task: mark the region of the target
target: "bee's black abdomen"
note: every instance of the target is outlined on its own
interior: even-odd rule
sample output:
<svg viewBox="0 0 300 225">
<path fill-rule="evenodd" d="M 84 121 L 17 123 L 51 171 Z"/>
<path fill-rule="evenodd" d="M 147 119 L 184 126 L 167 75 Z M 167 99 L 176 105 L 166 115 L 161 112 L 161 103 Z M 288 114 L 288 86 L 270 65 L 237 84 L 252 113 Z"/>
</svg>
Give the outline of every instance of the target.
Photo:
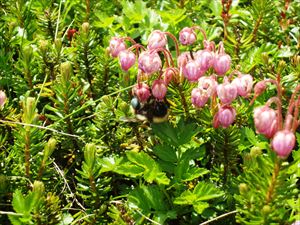
<svg viewBox="0 0 300 225">
<path fill-rule="evenodd" d="M 167 104 L 163 102 L 155 102 L 153 112 L 153 116 L 158 117 L 163 117 L 167 115 L 168 113 L 168 108 L 169 108 Z"/>
</svg>

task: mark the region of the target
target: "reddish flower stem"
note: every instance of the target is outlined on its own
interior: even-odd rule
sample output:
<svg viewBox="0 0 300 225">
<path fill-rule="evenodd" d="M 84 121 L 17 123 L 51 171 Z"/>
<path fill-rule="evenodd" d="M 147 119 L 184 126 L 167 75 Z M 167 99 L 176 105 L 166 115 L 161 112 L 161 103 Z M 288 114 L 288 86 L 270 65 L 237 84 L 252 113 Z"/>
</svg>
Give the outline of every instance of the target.
<svg viewBox="0 0 300 225">
<path fill-rule="evenodd" d="M 165 32 L 163 33 L 167 35 L 174 41 L 176 52 L 176 56 L 177 58 L 180 54 L 179 45 L 178 47 L 178 42 L 175 36 L 169 32 Z"/>
<path fill-rule="evenodd" d="M 207 36 L 205 31 L 203 31 L 205 30 L 198 26 L 194 26 L 190 28 L 194 30 L 199 30 L 202 34 L 204 38 L 204 40 L 207 40 Z"/>
</svg>

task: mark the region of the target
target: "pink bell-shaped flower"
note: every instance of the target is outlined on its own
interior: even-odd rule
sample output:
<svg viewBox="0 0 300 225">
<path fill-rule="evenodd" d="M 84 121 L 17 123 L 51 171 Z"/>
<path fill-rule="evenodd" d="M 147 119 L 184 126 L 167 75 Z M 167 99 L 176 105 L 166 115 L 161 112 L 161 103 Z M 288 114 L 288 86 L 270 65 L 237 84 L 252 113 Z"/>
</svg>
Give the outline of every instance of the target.
<svg viewBox="0 0 300 225">
<path fill-rule="evenodd" d="M 201 68 L 201 70 L 207 71 L 210 67 L 212 67 L 214 60 L 214 53 L 210 51 L 205 49 L 206 50 L 200 50 L 195 53 L 195 59 L 199 64 Z"/>
<path fill-rule="evenodd" d="M 159 71 L 162 66 L 162 64 L 161 60 L 159 56 L 156 52 L 146 51 L 145 51 L 141 53 L 138 59 L 138 66 L 141 71 L 149 75 L 150 75 L 158 71 Z"/>
<path fill-rule="evenodd" d="M 109 47 L 109 51 L 112 57 L 116 58 L 117 56 L 118 58 L 119 53 L 124 50 L 126 49 L 126 45 L 123 39 L 122 38 L 114 37 L 110 40 Z"/>
<path fill-rule="evenodd" d="M 213 67 L 215 71 L 218 75 L 223 75 L 230 69 L 231 61 L 231 57 L 227 54 L 225 52 L 224 47 L 222 42 L 220 42 L 219 45 L 219 52 L 216 54 L 215 55 L 213 63 Z"/>
<path fill-rule="evenodd" d="M 152 86 L 152 94 L 155 98 L 159 100 L 163 100 L 165 98 L 167 91 L 167 86 L 163 79 L 157 79 L 159 80 L 154 80 Z"/>
<path fill-rule="evenodd" d="M 253 79 L 251 75 L 247 74 L 245 75 L 241 75 L 233 80 L 232 82 L 237 88 L 238 94 L 243 97 L 248 97 L 250 95 L 253 85 Z"/>
<path fill-rule="evenodd" d="M 300 220 L 295 221 L 293 224 L 290 225 L 300 225 Z"/>
<path fill-rule="evenodd" d="M 230 126 L 234 121 L 236 116 L 236 112 L 234 108 L 233 107 L 228 105 L 223 105 L 215 115 L 213 119 L 213 124 L 214 128 L 218 128 L 220 126 L 224 128 L 226 128 Z"/>
<path fill-rule="evenodd" d="M 194 88 L 191 93 L 191 101 L 194 107 L 199 108 L 203 107 L 206 103 L 208 101 L 209 97 L 206 92 L 205 92 L 200 88 Z"/>
<path fill-rule="evenodd" d="M 197 38 L 196 34 L 192 28 L 186 27 L 182 29 L 179 34 L 179 40 L 182 45 L 191 45 L 195 42 Z"/>
<path fill-rule="evenodd" d="M 199 88 L 207 93 L 207 96 L 211 97 L 212 95 L 216 93 L 217 88 L 218 84 L 217 81 L 212 77 L 213 76 L 209 77 L 204 76 L 200 78 L 198 82 L 198 88 Z"/>
<path fill-rule="evenodd" d="M 254 109 L 254 121 L 256 129 L 256 132 L 262 134 L 266 137 L 271 139 L 278 130 L 278 126 L 277 111 L 276 111 L 268 106 L 261 106 Z"/>
<path fill-rule="evenodd" d="M 226 76 L 224 79 L 224 83 L 218 85 L 217 90 L 217 94 L 220 100 L 223 104 L 230 104 L 237 96 L 237 88 L 234 84 L 229 82 Z"/>
<path fill-rule="evenodd" d="M 199 64 L 194 60 L 190 60 L 185 66 L 183 71 L 182 71 L 184 75 L 189 81 L 194 82 L 198 80 L 205 72 L 206 71 L 202 71 Z"/>
<path fill-rule="evenodd" d="M 276 153 L 279 157 L 284 158 L 288 156 L 294 148 L 296 140 L 295 135 L 292 131 L 286 130 L 279 130 L 281 131 L 277 131 L 274 136 L 271 143 L 272 148 Z"/>
<path fill-rule="evenodd" d="M 254 92 L 255 96 L 259 96 L 261 94 L 265 91 L 267 86 L 266 87 L 266 83 L 263 79 L 262 81 L 260 81 L 257 83 L 256 84 L 254 87 Z"/>
<path fill-rule="evenodd" d="M 0 109 L 3 107 L 7 99 L 5 92 L 4 93 L 1 89 L 0 92 Z"/>
<path fill-rule="evenodd" d="M 177 75 L 174 68 L 167 68 L 164 72 L 162 76 L 163 76 L 163 78 L 164 82 L 168 85 L 172 80 L 174 76 L 174 79 Z"/>
<path fill-rule="evenodd" d="M 126 50 L 124 50 L 119 53 L 119 60 L 122 70 L 127 71 L 135 64 L 136 58 L 135 54 L 133 52 Z"/>
<path fill-rule="evenodd" d="M 149 50 L 151 50 L 159 48 L 163 48 L 165 47 L 167 43 L 167 39 L 165 33 L 159 30 L 154 30 L 150 35 L 148 39 L 148 44 L 147 46 Z"/>
<path fill-rule="evenodd" d="M 135 95 L 138 98 L 140 102 L 146 102 L 149 98 L 151 94 L 150 89 L 148 85 L 144 83 L 138 83 L 133 89 L 132 91 L 134 96 Z"/>
<path fill-rule="evenodd" d="M 177 58 L 177 64 L 179 68 L 185 67 L 186 64 L 191 60 L 191 56 L 189 52 L 184 52 L 180 54 Z"/>
</svg>

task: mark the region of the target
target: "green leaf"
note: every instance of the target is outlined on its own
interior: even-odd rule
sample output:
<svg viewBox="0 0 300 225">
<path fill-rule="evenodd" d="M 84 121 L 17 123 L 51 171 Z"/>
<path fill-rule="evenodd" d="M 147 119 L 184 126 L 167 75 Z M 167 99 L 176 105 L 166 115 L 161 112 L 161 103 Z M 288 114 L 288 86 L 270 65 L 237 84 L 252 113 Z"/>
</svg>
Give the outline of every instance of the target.
<svg viewBox="0 0 300 225">
<path fill-rule="evenodd" d="M 179 197 L 178 197 L 174 199 L 174 204 L 183 205 L 192 205 L 197 199 L 197 195 L 193 193 L 189 190 L 184 191 Z"/>
<path fill-rule="evenodd" d="M 222 9 L 222 5 L 220 0 L 211 0 L 209 6 L 209 7 L 212 11 L 214 15 L 214 16 L 218 17 L 221 16 Z"/>
<path fill-rule="evenodd" d="M 247 127 L 245 127 L 244 130 L 245 134 L 247 138 L 251 144 L 256 145 L 258 141 L 255 134 L 253 130 Z"/>
<path fill-rule="evenodd" d="M 25 198 L 24 198 L 22 193 L 21 190 L 16 190 L 13 195 L 12 205 L 14 209 L 17 213 L 22 213 L 29 212 L 26 209 L 25 202 Z"/>
<path fill-rule="evenodd" d="M 195 210 L 198 214 L 202 214 L 202 213 L 205 209 L 209 207 L 209 204 L 206 202 L 202 202 L 201 201 L 194 203 L 193 206 Z"/>
<path fill-rule="evenodd" d="M 193 192 L 193 193 L 197 195 L 197 201 L 202 201 L 209 200 L 215 198 L 221 197 L 223 194 L 223 192 L 218 189 L 212 184 L 211 183 L 199 182 L 196 186 Z"/>
<path fill-rule="evenodd" d="M 143 175 L 144 169 L 141 167 L 133 164 L 129 162 L 126 162 L 122 164 L 115 169 L 114 172 L 127 176 L 135 178 Z"/>
<path fill-rule="evenodd" d="M 156 145 L 153 149 L 154 154 L 158 156 L 161 159 L 168 162 L 177 162 L 177 158 L 176 151 L 175 149 L 168 145 Z"/>
<path fill-rule="evenodd" d="M 183 174 L 182 179 L 182 181 L 186 182 L 189 181 L 193 180 L 206 174 L 210 172 L 210 171 L 204 168 L 190 167 L 189 168 L 187 172 Z"/>
</svg>

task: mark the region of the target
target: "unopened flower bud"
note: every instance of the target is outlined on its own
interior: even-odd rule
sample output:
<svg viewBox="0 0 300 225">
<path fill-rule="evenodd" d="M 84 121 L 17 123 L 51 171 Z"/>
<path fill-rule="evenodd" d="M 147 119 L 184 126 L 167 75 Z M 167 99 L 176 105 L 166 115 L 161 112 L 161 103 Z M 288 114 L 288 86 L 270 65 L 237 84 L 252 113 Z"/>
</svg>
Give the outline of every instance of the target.
<svg viewBox="0 0 300 225">
<path fill-rule="evenodd" d="M 0 91 L 0 109 L 3 108 L 5 103 L 7 99 L 5 92 L 4 93 L 1 89 Z"/>
<path fill-rule="evenodd" d="M 89 33 L 89 30 L 90 26 L 88 22 L 84 22 L 82 25 L 82 31 L 87 34 Z"/>
<path fill-rule="evenodd" d="M 256 146 L 253 146 L 250 150 L 250 156 L 254 158 L 260 155 L 261 155 L 262 151 L 262 149 Z"/>
<path fill-rule="evenodd" d="M 151 95 L 149 86 L 147 84 L 143 83 L 140 83 L 136 85 L 133 89 L 133 95 L 134 95 L 138 98 L 140 102 L 145 102 L 149 99 L 150 95 Z"/>
<path fill-rule="evenodd" d="M 49 160 L 48 159 L 52 154 L 56 147 L 57 142 L 56 139 L 52 138 L 50 138 L 47 143 L 44 150 L 44 154 L 43 161 Z"/>
<path fill-rule="evenodd" d="M 186 27 L 182 29 L 179 34 L 179 41 L 180 41 L 182 45 L 191 45 L 195 42 L 197 38 L 196 34 L 192 28 Z"/>
<path fill-rule="evenodd" d="M 116 58 L 117 56 L 118 58 L 119 53 L 127 48 L 126 47 L 124 40 L 121 38 L 113 37 L 110 41 L 109 47 L 109 51 L 112 57 Z"/>
<path fill-rule="evenodd" d="M 141 71 L 149 75 L 153 74 L 153 73 L 157 72 L 161 69 L 162 65 L 162 64 L 161 60 L 159 56 L 156 52 L 145 51 L 141 53 L 138 59 L 138 68 L 142 70 Z"/>
<path fill-rule="evenodd" d="M 48 41 L 46 40 L 41 40 L 39 43 L 39 47 L 42 54 L 43 55 L 45 55 L 47 53 L 48 47 Z"/>
<path fill-rule="evenodd" d="M 225 105 L 224 107 L 223 105 L 215 115 L 213 120 L 213 124 L 214 128 L 218 128 L 220 126 L 224 128 L 226 128 L 230 126 L 234 121 L 236 116 L 236 112 L 234 108 L 231 106 Z"/>
<path fill-rule="evenodd" d="M 192 90 L 191 97 L 191 101 L 194 107 L 199 108 L 203 107 L 207 102 L 209 98 L 209 96 L 200 88 L 195 88 Z"/>
<path fill-rule="evenodd" d="M 271 138 L 277 132 L 278 128 L 278 123 L 277 114 L 278 112 L 273 109 L 272 109 L 267 106 L 262 106 L 254 109 L 254 121 L 256 129 L 256 132 L 262 134 L 268 138 Z"/>
<path fill-rule="evenodd" d="M 177 75 L 178 77 L 178 74 L 174 71 L 176 71 L 175 68 L 167 68 L 163 74 L 163 76 L 162 74 L 164 82 L 168 85 L 172 80 L 174 78 L 175 80 Z"/>
<path fill-rule="evenodd" d="M 124 50 L 119 53 L 119 60 L 122 70 L 127 71 L 135 64 L 136 58 L 135 54 L 133 52 L 126 50 Z"/>
<path fill-rule="evenodd" d="M 71 63 L 67 61 L 67 62 L 62 63 L 61 66 L 61 73 L 63 80 L 63 82 L 66 82 L 70 80 L 71 76 L 73 71 L 72 72 L 72 67 Z"/>
<path fill-rule="evenodd" d="M 292 131 L 286 130 L 283 130 L 276 132 L 272 140 L 271 144 L 272 148 L 280 158 L 285 158 L 290 154 L 293 149 L 295 145 L 296 140 L 295 135 Z"/>
<path fill-rule="evenodd" d="M 163 79 L 162 81 L 161 79 L 159 80 L 154 80 L 152 87 L 152 95 L 159 100 L 161 100 L 165 98 L 167 91 L 167 86 Z"/>
<path fill-rule="evenodd" d="M 239 186 L 239 191 L 241 195 L 242 193 L 242 195 L 248 192 L 249 189 L 247 184 L 245 183 L 240 183 Z"/>
<path fill-rule="evenodd" d="M 56 51 L 59 52 L 61 52 L 62 46 L 62 40 L 60 38 L 56 38 L 58 39 L 55 39 L 54 43 Z"/>
<path fill-rule="evenodd" d="M 269 215 L 272 211 L 272 208 L 268 205 L 264 205 L 262 209 L 262 213 L 265 215 Z"/>
<path fill-rule="evenodd" d="M 265 91 L 267 86 L 266 87 L 266 82 L 264 81 L 259 81 L 254 87 L 254 92 L 255 96 L 259 96 L 260 95 Z"/>
<path fill-rule="evenodd" d="M 165 33 L 159 30 L 154 30 L 150 35 L 148 39 L 148 44 L 147 46 L 149 50 L 160 48 L 164 48 L 165 47 L 167 43 L 167 39 Z"/>
<path fill-rule="evenodd" d="M 280 75 L 286 66 L 286 62 L 282 60 L 280 60 L 278 64 L 277 71 L 278 75 L 279 73 Z"/>
<path fill-rule="evenodd" d="M 39 181 L 34 181 L 33 186 L 33 187 L 32 191 L 39 195 L 40 196 L 44 193 L 45 189 L 43 182 Z"/>
<path fill-rule="evenodd" d="M 235 99 L 236 99 L 238 93 L 237 88 L 234 84 L 229 82 L 226 77 L 226 79 L 224 79 L 224 83 L 218 85 L 217 90 L 217 94 L 220 100 L 223 104 L 229 104 Z"/>
</svg>

